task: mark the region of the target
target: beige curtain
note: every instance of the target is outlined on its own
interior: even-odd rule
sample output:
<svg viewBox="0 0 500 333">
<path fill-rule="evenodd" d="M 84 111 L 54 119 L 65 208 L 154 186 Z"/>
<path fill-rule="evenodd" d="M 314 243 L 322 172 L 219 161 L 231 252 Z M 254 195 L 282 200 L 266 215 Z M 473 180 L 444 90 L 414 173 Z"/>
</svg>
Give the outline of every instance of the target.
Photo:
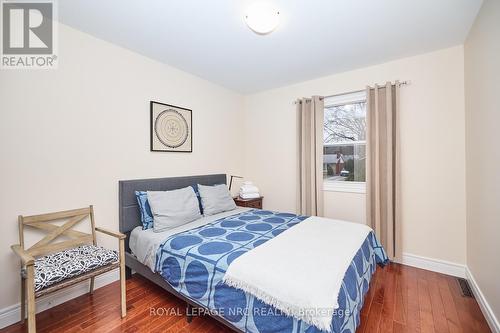
<svg viewBox="0 0 500 333">
<path fill-rule="evenodd" d="M 298 137 L 298 201 L 297 205 L 299 214 L 323 216 L 323 137 L 324 115 L 324 105 L 323 98 L 318 96 L 314 96 L 311 98 L 303 98 L 296 101 L 297 109 Z"/>
<path fill-rule="evenodd" d="M 366 174 L 367 208 L 367 224 L 374 229 L 377 237 L 384 247 L 390 259 L 401 260 L 402 253 L 401 244 L 400 194 L 399 141 L 399 82 L 393 85 L 389 82 L 383 87 L 367 87 L 367 147 Z"/>
</svg>

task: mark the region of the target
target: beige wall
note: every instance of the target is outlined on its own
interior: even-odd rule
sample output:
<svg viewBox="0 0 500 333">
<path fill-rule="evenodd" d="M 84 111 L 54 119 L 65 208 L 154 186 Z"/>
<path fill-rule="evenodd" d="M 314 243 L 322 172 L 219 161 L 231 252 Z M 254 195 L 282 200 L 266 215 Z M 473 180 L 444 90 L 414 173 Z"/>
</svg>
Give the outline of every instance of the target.
<svg viewBox="0 0 500 333">
<path fill-rule="evenodd" d="M 467 265 L 495 315 L 500 319 L 500 261 L 497 257 L 500 253 L 500 199 L 500 150 L 499 146 L 500 106 L 499 100 L 500 88 L 500 0 L 485 0 L 482 8 L 473 26 L 465 44 L 466 123 L 467 179 Z"/>
<path fill-rule="evenodd" d="M 295 211 L 296 195 L 296 121 L 293 101 L 299 97 L 315 95 L 327 95 L 362 89 L 368 84 L 383 83 L 388 80 L 411 80 L 411 85 L 402 88 L 401 93 L 402 194 L 404 251 L 412 254 L 464 264 L 465 260 L 465 150 L 463 46 L 452 48 L 326 77 L 245 97 L 245 176 L 252 178 L 263 191 L 265 208 L 289 211 Z M 364 220 L 364 196 L 352 194 L 337 193 L 325 195 L 326 214 L 331 217 L 357 221 Z"/>
<path fill-rule="evenodd" d="M 366 223 L 366 197 L 364 193 L 346 192 L 324 191 L 324 200 L 325 204 L 324 211 L 324 216 L 330 218 L 345 220 L 358 223 Z"/>
<path fill-rule="evenodd" d="M 18 242 L 16 218 L 18 214 L 33 214 L 94 204 L 98 225 L 118 230 L 118 180 L 210 173 L 242 173 L 242 149 L 235 139 L 242 131 L 242 97 L 216 85 L 72 29 L 61 25 L 59 29 L 60 61 L 58 70 L 0 71 L 0 183 L 2 187 L 0 202 L 0 218 L 2 229 L 0 236 L 0 262 L 2 281 L 0 285 L 0 309 L 19 302 L 19 282 L 18 263 L 8 246 Z M 149 151 L 149 100 L 155 100 L 193 109 L 194 153 L 153 153 Z M 106 245 L 115 246 L 115 241 L 102 237 Z"/>
</svg>

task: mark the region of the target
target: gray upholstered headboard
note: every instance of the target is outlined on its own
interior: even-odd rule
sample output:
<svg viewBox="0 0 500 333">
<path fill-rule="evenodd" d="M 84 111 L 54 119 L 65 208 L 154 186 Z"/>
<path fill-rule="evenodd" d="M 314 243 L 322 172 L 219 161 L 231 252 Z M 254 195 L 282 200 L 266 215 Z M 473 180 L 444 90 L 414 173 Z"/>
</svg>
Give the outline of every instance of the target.
<svg viewBox="0 0 500 333">
<path fill-rule="evenodd" d="M 125 180 L 119 181 L 119 228 L 120 232 L 127 234 L 136 227 L 141 225 L 139 209 L 135 194 L 135 191 L 145 191 L 149 190 L 158 191 L 164 191 L 177 189 L 198 184 L 207 185 L 226 184 L 226 174 L 214 174 L 212 175 L 206 175 L 179 177 L 149 179 L 131 180 Z"/>
</svg>

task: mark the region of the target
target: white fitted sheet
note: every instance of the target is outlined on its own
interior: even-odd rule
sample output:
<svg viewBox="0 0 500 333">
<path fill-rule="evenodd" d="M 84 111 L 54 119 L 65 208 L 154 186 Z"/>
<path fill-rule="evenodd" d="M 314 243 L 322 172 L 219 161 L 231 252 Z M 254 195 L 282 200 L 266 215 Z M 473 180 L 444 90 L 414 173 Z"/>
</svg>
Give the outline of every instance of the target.
<svg viewBox="0 0 500 333">
<path fill-rule="evenodd" d="M 139 226 L 133 229 L 130 235 L 129 245 L 132 253 L 139 261 L 150 268 L 154 273 L 155 271 L 156 253 L 160 245 L 168 238 L 173 235 L 192 229 L 196 228 L 215 221 L 219 219 L 238 214 L 252 209 L 239 207 L 233 210 L 216 214 L 215 215 L 207 216 L 178 227 L 160 232 L 154 232 L 153 229 L 142 230 L 142 226 Z"/>
</svg>

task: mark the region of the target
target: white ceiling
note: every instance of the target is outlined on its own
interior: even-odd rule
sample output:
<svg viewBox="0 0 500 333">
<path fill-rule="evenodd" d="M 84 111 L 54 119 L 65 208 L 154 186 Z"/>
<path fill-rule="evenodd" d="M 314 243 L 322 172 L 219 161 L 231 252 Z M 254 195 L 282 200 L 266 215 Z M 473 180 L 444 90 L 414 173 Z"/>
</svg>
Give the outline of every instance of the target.
<svg viewBox="0 0 500 333">
<path fill-rule="evenodd" d="M 274 32 L 266 36 L 257 35 L 247 28 L 243 20 L 244 8 L 254 0 L 64 0 L 58 1 L 60 21 L 75 28 L 242 93 L 251 93 L 408 56 L 427 52 L 463 43 L 471 25 L 481 5 L 483 0 L 268 0 L 276 5 L 281 14 L 281 24 Z"/>
</svg>

